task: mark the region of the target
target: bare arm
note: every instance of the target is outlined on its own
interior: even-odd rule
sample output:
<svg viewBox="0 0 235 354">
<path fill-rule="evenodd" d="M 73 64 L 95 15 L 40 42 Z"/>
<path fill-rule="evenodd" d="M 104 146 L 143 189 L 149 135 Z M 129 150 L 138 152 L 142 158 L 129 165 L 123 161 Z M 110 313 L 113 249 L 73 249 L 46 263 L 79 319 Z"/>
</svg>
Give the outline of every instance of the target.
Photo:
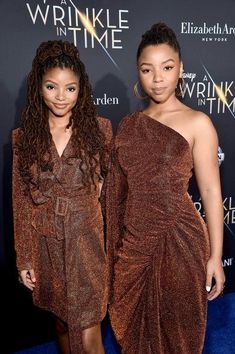
<svg viewBox="0 0 235 354">
<path fill-rule="evenodd" d="M 215 284 L 208 296 L 208 299 L 211 300 L 215 298 L 222 292 L 225 279 L 222 264 L 223 234 L 223 208 L 219 172 L 218 155 L 217 157 L 218 145 L 218 140 L 216 132 L 209 118 L 205 115 L 199 112 L 194 124 L 194 137 L 193 156 L 195 173 L 206 216 L 207 225 L 210 239 L 210 258 L 207 265 L 207 289 L 211 288 L 213 277 L 215 280 Z"/>
</svg>

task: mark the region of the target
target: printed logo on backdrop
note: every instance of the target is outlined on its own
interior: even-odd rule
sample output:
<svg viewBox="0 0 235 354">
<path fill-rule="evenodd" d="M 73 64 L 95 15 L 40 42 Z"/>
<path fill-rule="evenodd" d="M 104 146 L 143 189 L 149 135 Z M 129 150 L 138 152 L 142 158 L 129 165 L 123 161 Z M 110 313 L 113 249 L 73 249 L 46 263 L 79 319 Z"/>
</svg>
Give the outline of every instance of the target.
<svg viewBox="0 0 235 354">
<path fill-rule="evenodd" d="M 233 230 L 235 226 L 235 201 L 233 197 L 234 196 L 228 196 L 223 199 L 224 218 L 224 223 L 225 227 L 230 235 L 231 235 L 235 238 L 235 233 Z M 201 198 L 198 199 L 193 201 L 196 208 L 203 218 L 205 218 L 205 211 L 204 211 L 202 203 Z M 225 158 L 225 154 L 224 154 L 222 149 L 219 145 L 218 150 L 218 157 L 219 165 L 221 166 Z M 232 264 L 233 259 L 231 259 L 224 265 L 227 266 L 231 266 Z M 230 264 L 226 264 L 229 263 L 230 261 Z"/>
<path fill-rule="evenodd" d="M 224 221 L 225 229 L 227 230 L 228 234 L 235 238 L 235 232 L 233 231 L 235 226 L 235 201 L 233 197 L 229 196 L 224 198 L 223 202 L 224 216 Z M 201 198 L 197 199 L 199 200 L 194 200 L 194 204 L 197 210 L 202 216 L 204 218 L 205 218 L 205 214 L 202 203 Z M 228 267 L 233 265 L 233 258 L 227 258 L 229 259 L 224 259 L 224 266 Z"/>
<path fill-rule="evenodd" d="M 224 258 L 223 261 L 223 267 L 229 267 L 233 266 L 233 264 L 234 258 L 232 257 L 228 258 Z"/>
<path fill-rule="evenodd" d="M 118 70 L 120 70 L 112 55 L 110 53 L 111 50 L 116 50 L 123 49 L 123 43 L 122 41 L 124 32 L 129 29 L 129 22 L 128 20 L 129 10 L 125 9 L 115 9 L 93 7 L 89 8 L 81 9 L 79 5 L 79 0 L 69 0 L 49 1 L 45 0 L 37 1 L 26 1 L 26 6 L 28 14 L 33 25 L 42 26 L 53 26 L 58 39 L 67 40 L 72 41 L 76 46 L 81 47 L 94 49 L 103 51 L 107 57 Z M 110 97 L 105 91 L 101 97 L 93 97 L 94 104 L 97 106 L 118 105 L 119 101 L 118 97 Z"/>
<path fill-rule="evenodd" d="M 28 13 L 33 25 L 49 26 L 54 26 L 55 34 L 61 39 L 65 39 L 67 36 L 77 46 L 87 48 L 99 48 L 104 51 L 107 56 L 118 69 L 118 67 L 115 61 L 108 51 L 112 49 L 123 49 L 123 45 L 122 41 L 124 32 L 129 29 L 128 14 L 129 10 L 125 9 L 118 9 L 100 8 L 96 7 L 81 9 L 79 5 L 79 0 L 71 0 L 49 1 L 45 0 L 37 1 L 27 1 L 26 6 Z"/>
<path fill-rule="evenodd" d="M 222 150 L 220 146 L 218 148 L 218 159 L 219 165 L 220 167 L 225 158 L 225 155 Z"/>
<path fill-rule="evenodd" d="M 221 114 L 230 113 L 235 119 L 235 99 L 234 94 L 235 90 L 234 85 L 234 81 L 224 81 L 216 82 L 215 80 L 204 65 L 202 65 L 205 73 L 199 74 L 192 72 L 187 72 L 183 73 L 184 82 L 181 87 L 181 92 L 182 98 L 187 97 L 195 100 L 199 108 L 205 107 L 210 114 Z"/>
<path fill-rule="evenodd" d="M 186 22 L 181 22 L 181 34 L 186 35 L 190 35 L 196 37 L 197 37 L 202 40 L 200 41 L 207 42 L 227 42 L 232 39 L 234 39 L 235 33 L 235 27 L 231 26 L 226 23 L 218 22 L 214 23 L 210 23 L 204 22 L 201 24 L 199 24 L 195 22 L 190 22 L 184 21 Z"/>
<path fill-rule="evenodd" d="M 107 92 L 106 94 L 105 92 L 102 97 L 93 97 L 93 101 L 96 106 L 103 106 L 118 105 L 119 103 L 119 98 L 115 96 L 113 97 L 108 96 Z"/>
</svg>

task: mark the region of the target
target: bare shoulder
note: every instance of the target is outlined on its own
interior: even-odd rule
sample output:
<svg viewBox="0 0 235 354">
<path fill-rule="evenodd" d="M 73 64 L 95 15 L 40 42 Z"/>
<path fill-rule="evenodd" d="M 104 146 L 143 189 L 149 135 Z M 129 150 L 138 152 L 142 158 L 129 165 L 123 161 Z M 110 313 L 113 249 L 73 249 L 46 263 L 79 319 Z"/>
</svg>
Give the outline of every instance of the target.
<svg viewBox="0 0 235 354">
<path fill-rule="evenodd" d="M 202 144 L 202 141 L 203 142 L 209 146 L 211 143 L 216 144 L 218 144 L 218 136 L 216 130 L 212 121 L 210 117 L 206 114 L 200 111 L 192 110 L 191 111 L 189 115 L 191 131 L 193 132 L 194 142 L 197 143 Z"/>
<path fill-rule="evenodd" d="M 196 129 L 197 125 L 199 127 L 213 126 L 212 120 L 211 119 L 208 115 L 201 111 L 194 110 L 190 108 L 185 111 L 189 120 L 195 127 Z"/>
<path fill-rule="evenodd" d="M 185 119 L 186 119 L 188 124 L 191 126 L 194 131 L 194 132 L 198 132 L 202 133 L 202 131 L 206 132 L 208 131 L 215 132 L 215 128 L 211 119 L 208 115 L 203 112 L 191 109 L 192 108 L 188 108 L 184 110 Z"/>
</svg>

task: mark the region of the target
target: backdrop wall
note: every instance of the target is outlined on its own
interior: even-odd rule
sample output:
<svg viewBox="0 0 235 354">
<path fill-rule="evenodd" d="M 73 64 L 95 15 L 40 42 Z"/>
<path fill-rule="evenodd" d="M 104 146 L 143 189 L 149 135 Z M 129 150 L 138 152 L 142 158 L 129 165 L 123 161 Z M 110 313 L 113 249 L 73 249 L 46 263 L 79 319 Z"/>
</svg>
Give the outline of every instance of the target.
<svg viewBox="0 0 235 354">
<path fill-rule="evenodd" d="M 0 93 L 1 103 L 0 136 L 0 257 L 1 271 L 8 284 L 4 292 L 5 300 L 9 300 L 8 293 L 12 291 L 20 291 L 16 285 L 15 258 L 12 228 L 11 195 L 11 130 L 19 125 L 20 113 L 25 103 L 26 89 L 26 76 L 30 69 L 35 50 L 41 42 L 51 39 L 69 40 L 79 47 L 81 57 L 85 64 L 93 87 L 93 97 L 99 114 L 110 118 L 115 129 L 121 118 L 131 111 L 142 109 L 144 102 L 137 99 L 133 93 L 133 86 L 137 80 L 136 65 L 136 50 L 142 34 L 155 22 L 164 21 L 175 30 L 181 45 L 184 64 L 184 76 L 186 85 L 183 91 L 184 101 L 193 108 L 201 110 L 210 116 L 218 132 L 220 147 L 218 153 L 220 165 L 224 205 L 224 226 L 225 236 L 223 261 L 227 279 L 226 284 L 226 292 L 235 292 L 235 170 L 234 166 L 235 156 L 235 89 L 234 80 L 235 66 L 234 55 L 235 33 L 235 22 L 234 18 L 235 4 L 233 0 L 216 0 L 179 1 L 170 0 L 166 2 L 158 0 L 133 1 L 81 0 L 26 0 L 16 1 L 0 0 L 0 41 L 1 45 L 0 68 Z M 193 180 L 190 190 L 197 209 L 203 214 L 201 201 Z M 84 23 L 84 18 L 88 18 L 93 27 L 91 32 Z"/>
</svg>

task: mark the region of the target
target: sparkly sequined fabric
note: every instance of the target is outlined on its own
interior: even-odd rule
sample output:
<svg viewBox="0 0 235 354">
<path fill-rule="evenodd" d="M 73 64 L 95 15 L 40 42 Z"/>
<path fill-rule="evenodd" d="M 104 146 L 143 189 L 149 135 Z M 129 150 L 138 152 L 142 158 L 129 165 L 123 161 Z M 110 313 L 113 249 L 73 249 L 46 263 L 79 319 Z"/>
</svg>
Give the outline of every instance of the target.
<svg viewBox="0 0 235 354">
<path fill-rule="evenodd" d="M 206 274 L 205 269 L 209 254 L 209 242 L 207 230 L 203 220 L 196 210 L 187 190 L 193 164 L 190 148 L 186 139 L 174 130 L 140 112 L 136 112 L 125 117 L 119 126 L 112 153 L 112 165 L 107 179 L 106 192 L 106 206 L 108 250 L 111 273 L 110 278 L 112 285 L 109 311 L 112 325 L 117 339 L 121 346 L 123 354 L 198 354 L 202 352 L 206 325 L 207 297 L 205 288 Z"/>
<path fill-rule="evenodd" d="M 60 158 L 54 145 L 51 146 L 51 150 L 53 165 L 53 171 L 40 172 L 38 189 L 32 186 L 29 196 L 24 193 L 25 188 L 17 168 L 17 158 L 14 146 L 17 138 L 18 130 L 13 130 L 13 200 L 15 243 L 18 270 L 34 268 L 37 282 L 33 295 L 34 303 L 38 306 L 50 311 L 63 320 L 68 323 L 72 354 L 80 354 L 84 352 L 81 346 L 81 330 L 98 324 L 106 315 L 108 289 L 107 284 L 107 262 L 104 247 L 103 220 L 99 198 L 99 188 L 90 190 L 83 187 L 79 166 L 80 160 L 72 156 L 72 144 L 70 140 Z M 101 130 L 106 134 L 107 142 L 111 140 L 112 132 L 111 121 L 100 117 L 99 122 Z"/>
</svg>

